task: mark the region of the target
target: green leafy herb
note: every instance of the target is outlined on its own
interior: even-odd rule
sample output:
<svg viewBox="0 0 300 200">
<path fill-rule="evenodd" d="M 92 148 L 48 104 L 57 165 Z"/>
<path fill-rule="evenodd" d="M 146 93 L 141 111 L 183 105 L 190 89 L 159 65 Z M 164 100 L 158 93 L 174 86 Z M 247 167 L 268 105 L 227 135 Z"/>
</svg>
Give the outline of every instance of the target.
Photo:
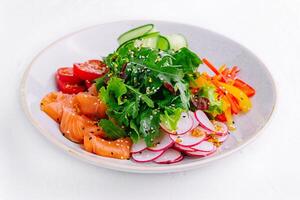
<svg viewBox="0 0 300 200">
<path fill-rule="evenodd" d="M 183 48 L 175 52 L 171 50 L 165 51 L 139 46 L 135 46 L 134 42 L 128 42 L 120 46 L 115 52 L 108 55 L 104 61 L 109 69 L 109 80 L 106 85 L 103 78 L 96 80 L 97 88 L 100 88 L 100 98 L 108 105 L 107 115 L 118 123 L 118 128 L 122 127 L 126 134 L 136 143 L 142 137 L 148 146 L 152 146 L 154 139 L 160 135 L 159 126 L 161 121 L 165 123 L 168 128 L 175 130 L 182 111 L 189 109 L 191 96 L 189 90 L 189 82 L 193 79 L 193 75 L 196 69 L 201 62 L 198 56 L 187 48 Z M 169 87 L 164 86 L 167 82 Z"/>
<path fill-rule="evenodd" d="M 160 135 L 159 126 L 160 120 L 159 113 L 158 113 L 155 111 L 148 109 L 150 110 L 145 111 L 141 114 L 140 127 L 140 129 L 139 129 L 146 142 L 147 146 L 153 146 L 154 139 Z"/>
<path fill-rule="evenodd" d="M 131 131 L 130 129 L 129 135 L 133 142 L 136 143 L 140 140 L 140 134 L 137 126 L 134 122 L 133 120 L 130 121 L 130 125 Z"/>
<path fill-rule="evenodd" d="M 123 83 L 121 79 L 114 77 L 113 77 L 108 81 L 108 85 L 107 88 L 103 87 L 101 87 L 100 92 L 100 97 L 107 105 L 112 106 L 120 105 L 123 103 L 124 103 L 122 99 L 121 98 L 127 91 L 126 85 Z"/>
<path fill-rule="evenodd" d="M 200 58 L 193 52 L 189 50 L 190 49 L 183 47 L 185 48 L 182 48 L 173 55 L 175 59 L 174 60 L 174 64 L 181 65 L 182 65 L 182 68 L 185 73 L 193 73 L 202 62 Z"/>
<path fill-rule="evenodd" d="M 214 87 L 212 86 L 203 86 L 200 90 L 198 94 L 199 96 L 207 98 L 209 101 L 209 109 L 206 111 L 214 116 L 215 116 L 222 113 L 222 102 L 219 100 L 218 99 L 217 94 Z"/>
<path fill-rule="evenodd" d="M 135 89 L 132 87 L 128 85 L 125 86 L 137 95 L 137 98 L 141 98 L 150 108 L 153 108 L 154 106 L 154 102 L 146 95 L 141 93 L 136 89 Z"/>
<path fill-rule="evenodd" d="M 106 119 L 103 119 L 99 121 L 99 126 L 101 126 L 104 130 L 106 134 L 107 137 L 111 139 L 119 139 L 117 138 L 125 137 L 126 135 L 125 130 L 121 128 L 116 125 L 111 121 Z"/>
<path fill-rule="evenodd" d="M 176 108 L 172 109 L 169 109 L 164 111 L 164 112 L 165 113 L 160 115 L 160 120 L 163 125 L 170 130 L 173 131 L 177 129 L 177 124 L 181 116 L 181 114 L 183 110 L 180 108 Z"/>
</svg>

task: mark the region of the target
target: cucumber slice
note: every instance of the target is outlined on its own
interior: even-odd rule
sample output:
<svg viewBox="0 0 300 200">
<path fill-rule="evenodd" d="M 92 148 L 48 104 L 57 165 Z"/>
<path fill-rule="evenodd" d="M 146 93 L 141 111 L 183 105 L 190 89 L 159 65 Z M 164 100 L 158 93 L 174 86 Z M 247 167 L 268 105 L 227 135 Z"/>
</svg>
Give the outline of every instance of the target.
<svg viewBox="0 0 300 200">
<path fill-rule="evenodd" d="M 166 37 L 168 40 L 170 44 L 170 48 L 176 51 L 180 49 L 180 48 L 187 47 L 188 47 L 187 41 L 186 40 L 184 36 L 180 34 L 170 34 L 172 35 L 167 35 Z"/>
<path fill-rule="evenodd" d="M 142 36 L 135 41 L 135 45 L 138 46 L 153 48 L 156 48 L 158 39 L 159 37 L 159 32 L 153 32 L 155 33 L 150 33 L 146 35 Z"/>
<path fill-rule="evenodd" d="M 126 42 L 135 38 L 137 38 L 144 35 L 148 33 L 153 30 L 154 25 L 152 24 L 148 24 L 141 26 L 130 30 L 124 33 L 117 38 L 119 39 L 117 39 L 120 45 Z"/>
<path fill-rule="evenodd" d="M 157 46 L 155 46 L 159 49 L 164 50 L 169 50 L 170 48 L 170 44 L 167 38 L 161 35 L 158 37 Z"/>
<path fill-rule="evenodd" d="M 118 47 L 117 51 L 122 47 L 127 45 L 130 44 L 134 43 L 135 46 L 139 46 L 152 48 L 156 48 L 157 41 L 158 35 L 159 37 L 159 32 L 155 32 L 153 33 L 149 33 L 145 35 L 135 38 L 132 39 L 122 44 Z"/>
</svg>

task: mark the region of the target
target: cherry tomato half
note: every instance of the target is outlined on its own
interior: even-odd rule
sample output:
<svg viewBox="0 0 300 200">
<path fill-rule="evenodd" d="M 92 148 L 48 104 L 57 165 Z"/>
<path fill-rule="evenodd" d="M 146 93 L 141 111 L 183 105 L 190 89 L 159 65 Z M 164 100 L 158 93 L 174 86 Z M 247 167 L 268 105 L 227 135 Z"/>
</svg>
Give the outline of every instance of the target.
<svg viewBox="0 0 300 200">
<path fill-rule="evenodd" d="M 75 76 L 76 76 L 83 80 L 89 80 L 91 81 L 98 78 L 102 76 L 107 72 L 107 68 L 105 64 L 102 61 L 98 60 L 89 60 L 89 61 L 82 63 L 75 63 L 73 66 Z"/>
<path fill-rule="evenodd" d="M 226 117 L 224 113 L 218 115 L 214 118 L 217 120 L 221 122 L 226 122 L 227 121 Z"/>
<path fill-rule="evenodd" d="M 88 90 L 93 84 L 93 82 L 88 80 L 85 80 L 85 86 Z"/>
<path fill-rule="evenodd" d="M 80 82 L 80 79 L 76 76 L 74 76 L 74 73 L 73 68 L 67 67 L 62 67 L 57 70 L 57 75 L 60 80 L 65 83 L 75 84 Z"/>
<path fill-rule="evenodd" d="M 84 86 L 76 83 L 74 84 L 63 82 L 59 77 L 57 73 L 56 77 L 56 81 L 58 89 L 64 93 L 71 94 L 77 94 L 77 93 L 85 91 L 87 89 Z"/>
</svg>

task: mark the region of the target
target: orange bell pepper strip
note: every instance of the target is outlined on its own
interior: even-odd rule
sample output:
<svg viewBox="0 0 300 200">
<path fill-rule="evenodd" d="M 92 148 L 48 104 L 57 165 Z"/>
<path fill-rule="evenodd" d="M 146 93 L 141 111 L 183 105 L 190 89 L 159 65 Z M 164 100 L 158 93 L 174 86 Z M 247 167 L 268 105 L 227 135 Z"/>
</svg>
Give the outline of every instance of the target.
<svg viewBox="0 0 300 200">
<path fill-rule="evenodd" d="M 234 96 L 238 103 L 239 107 L 242 110 L 240 111 L 246 112 L 250 110 L 252 106 L 251 102 L 248 97 L 243 91 L 236 87 L 225 83 L 219 82 L 217 82 L 218 86 L 219 87 L 225 91 L 225 94 L 227 90 L 227 92 Z"/>
<path fill-rule="evenodd" d="M 234 98 L 230 93 L 227 93 L 226 96 L 231 106 L 231 110 L 233 114 L 237 114 L 241 111 L 240 110 L 237 100 L 235 99 Z"/>
<path fill-rule="evenodd" d="M 224 77 L 222 73 L 219 72 L 217 68 L 212 65 L 214 64 L 212 64 L 205 58 L 203 58 L 202 61 L 205 65 L 209 67 L 217 76 L 220 76 L 222 81 L 226 82 L 226 78 Z"/>
</svg>

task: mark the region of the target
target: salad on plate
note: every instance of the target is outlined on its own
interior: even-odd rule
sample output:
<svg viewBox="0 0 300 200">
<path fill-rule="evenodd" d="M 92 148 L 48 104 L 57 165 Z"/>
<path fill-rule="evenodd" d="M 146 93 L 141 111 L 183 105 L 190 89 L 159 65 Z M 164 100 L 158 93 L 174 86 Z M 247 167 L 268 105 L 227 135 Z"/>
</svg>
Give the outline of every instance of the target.
<svg viewBox="0 0 300 200">
<path fill-rule="evenodd" d="M 224 65 L 216 67 L 206 58 L 201 58 L 189 48 L 186 38 L 180 34 L 163 35 L 151 24 L 146 24 L 123 33 L 118 38 L 119 47 L 101 60 L 90 60 L 80 63 L 74 63 L 72 67 L 60 67 L 56 72 L 54 77 L 56 81 L 58 91 L 51 92 L 42 99 L 40 104 L 41 110 L 58 123 L 62 135 L 71 141 L 79 144 L 81 148 L 91 153 L 101 156 L 119 159 L 131 159 L 136 162 L 152 162 L 160 164 L 169 164 L 178 162 L 187 157 L 205 157 L 214 154 L 229 136 L 229 131 L 235 130 L 234 115 L 248 112 L 252 106 L 249 98 L 255 95 L 255 90 L 238 76 L 240 69 L 236 66 L 228 67 Z M 206 67 L 213 73 L 203 72 Z"/>
</svg>

